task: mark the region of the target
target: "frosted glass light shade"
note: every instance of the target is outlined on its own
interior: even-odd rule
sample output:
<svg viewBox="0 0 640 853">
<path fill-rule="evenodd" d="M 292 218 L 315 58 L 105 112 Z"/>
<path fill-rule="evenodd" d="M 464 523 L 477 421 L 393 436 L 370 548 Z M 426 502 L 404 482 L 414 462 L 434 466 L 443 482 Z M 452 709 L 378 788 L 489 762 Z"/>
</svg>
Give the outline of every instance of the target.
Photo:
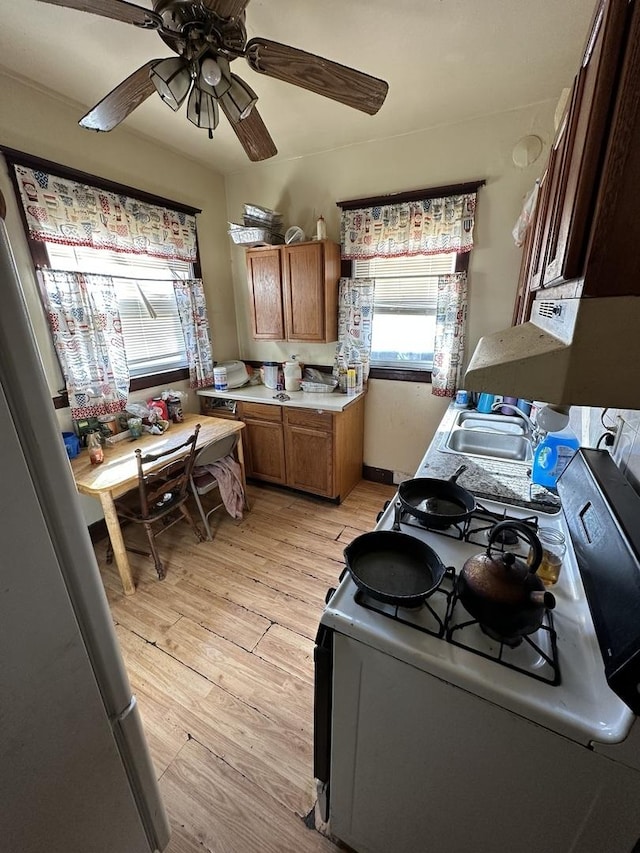
<svg viewBox="0 0 640 853">
<path fill-rule="evenodd" d="M 188 65 L 179 56 L 162 60 L 152 67 L 149 76 L 163 101 L 169 105 L 173 111 L 177 111 L 185 99 L 191 86 L 192 80 Z"/>
<path fill-rule="evenodd" d="M 231 120 L 236 123 L 248 117 L 258 98 L 255 92 L 245 82 L 235 75 L 231 73 L 231 85 L 228 91 L 222 96 L 221 100 L 227 111 Z"/>
<path fill-rule="evenodd" d="M 187 117 L 196 127 L 208 129 L 211 139 L 213 130 L 217 127 L 219 119 L 219 114 L 217 102 L 209 93 L 203 91 L 196 85 L 194 85 L 187 106 Z"/>
</svg>

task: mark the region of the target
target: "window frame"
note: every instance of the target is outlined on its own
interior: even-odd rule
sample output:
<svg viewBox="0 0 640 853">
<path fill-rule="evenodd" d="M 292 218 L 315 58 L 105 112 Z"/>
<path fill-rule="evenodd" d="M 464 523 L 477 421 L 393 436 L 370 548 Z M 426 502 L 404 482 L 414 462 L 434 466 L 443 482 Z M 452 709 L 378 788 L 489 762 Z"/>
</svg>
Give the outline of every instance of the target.
<svg viewBox="0 0 640 853">
<path fill-rule="evenodd" d="M 394 367 L 378 367 L 372 364 L 369 371 L 369 378 L 410 382 L 431 383 L 432 379 L 432 369 L 426 368 L 412 367 L 408 368 Z M 470 252 L 456 253 L 455 273 L 468 272 L 470 257 Z M 354 260 L 342 261 L 342 277 L 353 278 Z"/>
<path fill-rule="evenodd" d="M 15 195 L 27 243 L 35 270 L 51 267 L 45 243 L 31 239 L 23 207 L 19 202 L 20 192 L 14 168 L 15 165 L 38 169 L 65 179 L 71 180 L 113 193 L 124 195 L 136 200 L 186 213 L 194 216 L 201 213 L 200 209 L 115 182 L 4 146 L 0 145 L 0 149 L 9 167 L 8 171 Z M 184 368 L 132 378 L 130 384 L 130 391 L 136 391 L 160 385 L 168 385 L 189 378 L 189 368 Z M 69 406 L 66 389 L 59 389 L 59 396 L 53 398 L 54 407 L 58 410 Z M 202 278 L 198 240 L 196 235 L 196 257 L 193 263 L 193 274 L 195 278 Z"/>
</svg>

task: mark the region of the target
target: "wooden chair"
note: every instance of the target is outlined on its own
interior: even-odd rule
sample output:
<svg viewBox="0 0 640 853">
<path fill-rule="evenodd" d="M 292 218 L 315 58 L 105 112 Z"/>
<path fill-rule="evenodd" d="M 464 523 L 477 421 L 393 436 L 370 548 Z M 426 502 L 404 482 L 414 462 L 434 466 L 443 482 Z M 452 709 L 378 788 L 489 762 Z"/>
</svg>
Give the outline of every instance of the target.
<svg viewBox="0 0 640 853">
<path fill-rule="evenodd" d="M 193 495 L 209 541 L 213 538 L 208 519 L 213 513 L 224 505 L 220 495 L 217 481 L 214 475 L 208 471 L 197 471 L 203 466 L 214 463 L 233 453 L 237 447 L 239 434 L 237 433 L 212 442 L 203 447 L 196 456 L 195 464 L 190 479 L 190 488 Z M 218 491 L 216 504 L 205 512 L 201 498 L 214 490 Z M 245 506 L 247 506 L 245 494 L 244 496 Z"/>
<path fill-rule="evenodd" d="M 118 517 L 124 521 L 143 525 L 149 541 L 150 552 L 125 545 L 128 551 L 153 557 L 159 580 L 164 579 L 166 573 L 158 554 L 155 538 L 178 522 L 183 520 L 187 522 L 201 542 L 204 538 L 196 526 L 186 505 L 189 495 L 188 488 L 196 456 L 196 443 L 201 424 L 197 424 L 193 434 L 184 442 L 159 453 L 143 455 L 140 449 L 136 450 L 138 473 L 138 488 L 129 492 L 114 502 Z M 157 465 L 158 461 L 170 457 L 169 461 L 154 470 L 148 470 L 150 465 Z M 189 450 L 186 456 L 175 459 L 176 452 L 188 446 Z M 111 562 L 113 552 L 109 544 L 106 562 Z M 157 523 L 161 523 L 161 529 L 153 529 Z"/>
</svg>

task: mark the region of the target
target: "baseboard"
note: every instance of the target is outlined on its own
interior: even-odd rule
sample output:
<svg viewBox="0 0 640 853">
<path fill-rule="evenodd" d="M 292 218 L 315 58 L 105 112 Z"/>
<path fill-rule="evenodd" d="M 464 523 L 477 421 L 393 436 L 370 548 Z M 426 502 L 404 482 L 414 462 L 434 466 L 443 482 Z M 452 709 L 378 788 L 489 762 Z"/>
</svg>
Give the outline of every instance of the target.
<svg viewBox="0 0 640 853">
<path fill-rule="evenodd" d="M 363 479 L 366 480 L 387 485 L 394 485 L 394 472 L 389 470 L 365 465 L 363 465 Z"/>
</svg>

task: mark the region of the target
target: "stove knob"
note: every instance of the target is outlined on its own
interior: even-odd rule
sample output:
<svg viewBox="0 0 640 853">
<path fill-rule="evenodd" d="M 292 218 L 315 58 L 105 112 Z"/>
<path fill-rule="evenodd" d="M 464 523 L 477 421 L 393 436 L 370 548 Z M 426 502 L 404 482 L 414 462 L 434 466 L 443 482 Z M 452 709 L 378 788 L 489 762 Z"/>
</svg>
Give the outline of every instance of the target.
<svg viewBox="0 0 640 853">
<path fill-rule="evenodd" d="M 382 510 L 377 514 L 376 518 L 376 522 L 379 522 L 382 516 L 390 504 L 392 502 L 388 500 L 384 503 Z"/>
</svg>

